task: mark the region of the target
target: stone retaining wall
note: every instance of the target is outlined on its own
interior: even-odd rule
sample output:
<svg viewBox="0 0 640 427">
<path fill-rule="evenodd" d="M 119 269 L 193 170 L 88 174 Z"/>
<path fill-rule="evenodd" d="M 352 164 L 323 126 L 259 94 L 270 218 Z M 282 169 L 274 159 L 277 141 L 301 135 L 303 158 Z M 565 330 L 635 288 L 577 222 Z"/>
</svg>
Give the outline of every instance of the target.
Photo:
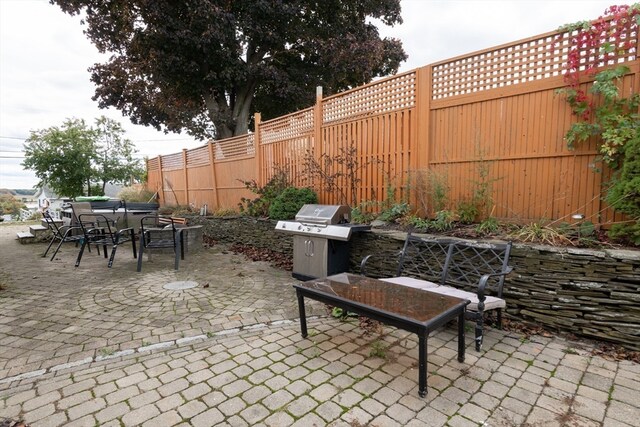
<svg viewBox="0 0 640 427">
<path fill-rule="evenodd" d="M 552 329 L 622 345 L 631 350 L 640 351 L 640 250 L 592 250 L 534 245 L 514 244 L 510 263 L 515 270 L 507 279 L 504 290 L 508 315 Z M 275 221 L 240 218 L 193 218 L 193 222 L 204 225 L 204 234 L 222 242 L 236 242 L 292 254 L 292 236 L 275 232 Z M 374 230 L 373 232 L 355 233 L 351 240 L 351 271 L 358 273 L 360 260 L 367 254 L 386 252 L 393 253 L 401 249 L 406 233 Z M 380 269 L 391 273 L 394 269 L 395 258 L 391 255 L 381 262 Z"/>
</svg>

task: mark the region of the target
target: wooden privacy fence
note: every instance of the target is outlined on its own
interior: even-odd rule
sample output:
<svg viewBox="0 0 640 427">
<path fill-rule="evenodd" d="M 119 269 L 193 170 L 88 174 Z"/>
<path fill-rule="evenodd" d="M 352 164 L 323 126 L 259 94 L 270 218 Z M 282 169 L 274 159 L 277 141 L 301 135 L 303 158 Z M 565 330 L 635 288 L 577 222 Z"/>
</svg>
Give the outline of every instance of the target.
<svg viewBox="0 0 640 427">
<path fill-rule="evenodd" d="M 415 208 L 432 214 L 437 201 L 432 195 L 439 189 L 446 196 L 445 207 L 454 210 L 459 202 L 472 199 L 473 194 L 484 191 L 488 214 L 499 219 L 520 222 L 546 220 L 569 221 L 572 214 L 581 214 L 592 223 L 606 225 L 622 219 L 604 204 L 602 197 L 609 172 L 596 173 L 596 140 L 570 151 L 563 136 L 575 120 L 563 96 L 556 95 L 557 89 L 564 87 L 563 66 L 571 46 L 569 32 L 550 32 L 541 35 L 429 65 L 326 98 L 319 91 L 315 106 L 264 123 L 256 113 L 255 133 L 208 143 L 201 147 L 151 159 L 147 162 L 149 190 L 158 191 L 161 203 L 168 205 L 207 205 L 209 212 L 222 208 L 236 208 L 242 197 L 255 197 L 242 182 L 253 180 L 264 186 L 277 171 L 285 170 L 295 186 L 314 186 L 322 203 L 330 204 L 375 201 L 391 203 L 408 200 Z M 616 50 L 614 55 L 603 59 L 598 52 L 581 51 L 583 69 L 625 62 L 631 71 L 621 82 L 621 94 L 628 95 L 639 90 L 640 80 L 636 26 L 627 29 L 626 38 L 634 47 Z M 320 180 L 313 178 L 313 165 L 325 165 L 322 171 L 335 177 L 336 187 L 325 188 Z M 585 79 L 581 88 L 586 89 L 593 83 Z"/>
</svg>

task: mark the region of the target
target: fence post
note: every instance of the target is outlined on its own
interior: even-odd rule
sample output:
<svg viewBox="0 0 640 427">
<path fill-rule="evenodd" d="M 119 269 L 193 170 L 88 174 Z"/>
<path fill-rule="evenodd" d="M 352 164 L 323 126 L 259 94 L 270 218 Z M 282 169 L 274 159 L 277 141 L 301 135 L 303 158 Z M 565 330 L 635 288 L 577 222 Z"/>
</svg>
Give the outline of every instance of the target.
<svg viewBox="0 0 640 427">
<path fill-rule="evenodd" d="M 263 179 L 262 171 L 265 170 L 262 163 L 261 140 L 261 113 L 257 111 L 254 115 L 255 130 L 254 135 L 254 158 L 256 170 L 255 180 L 259 188 L 262 187 Z"/>
<path fill-rule="evenodd" d="M 159 202 L 162 201 L 164 204 L 165 199 L 164 190 L 164 178 L 163 173 L 162 156 L 158 155 L 157 158 L 158 158 L 159 178 L 159 183 L 157 183 L 157 190 Z"/>
<path fill-rule="evenodd" d="M 216 210 L 220 208 L 218 199 L 217 186 L 214 151 L 213 149 L 214 141 L 209 140 L 207 144 L 208 144 L 208 149 L 210 162 L 211 166 L 211 170 L 213 198 L 213 206 Z"/>
<path fill-rule="evenodd" d="M 319 164 L 322 150 L 322 136 L 323 114 L 323 91 L 322 86 L 316 86 L 316 101 L 314 107 L 314 115 L 313 124 L 314 128 L 313 135 L 313 140 L 310 148 L 311 154 Z M 322 203 L 326 202 L 321 188 L 316 186 L 315 177 L 308 177 L 312 187 L 320 188 L 318 191 L 318 197 Z"/>
<path fill-rule="evenodd" d="M 413 171 L 416 180 L 423 169 L 427 174 L 430 167 L 430 142 L 429 138 L 430 114 L 430 103 L 432 96 L 432 87 L 431 83 L 432 71 L 432 65 L 427 65 L 416 70 L 416 108 L 417 122 L 415 133 L 413 136 L 416 155 L 411 158 L 410 165 L 410 171 Z M 413 206 L 422 207 L 417 205 L 418 199 L 415 189 L 410 196 L 410 202 Z M 421 212 L 425 215 L 429 212 Z"/>
<path fill-rule="evenodd" d="M 189 206 L 189 188 L 188 181 L 187 160 L 187 149 L 183 148 L 182 152 L 183 156 L 183 168 L 185 192 L 185 206 Z"/>
</svg>

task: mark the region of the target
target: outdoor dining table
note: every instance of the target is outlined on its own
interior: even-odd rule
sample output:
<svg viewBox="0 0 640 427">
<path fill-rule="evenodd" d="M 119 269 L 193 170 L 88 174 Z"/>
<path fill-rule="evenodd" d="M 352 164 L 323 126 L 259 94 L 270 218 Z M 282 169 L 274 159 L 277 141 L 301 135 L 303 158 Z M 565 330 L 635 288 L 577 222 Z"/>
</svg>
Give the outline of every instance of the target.
<svg viewBox="0 0 640 427">
<path fill-rule="evenodd" d="M 306 338 L 308 334 L 304 301 L 305 297 L 377 320 L 385 324 L 417 334 L 419 343 L 419 395 L 424 398 L 427 393 L 426 387 L 427 379 L 427 339 L 430 332 L 453 320 L 458 319 L 458 361 L 463 363 L 465 356 L 465 339 L 464 316 L 469 300 L 449 296 L 348 273 L 343 273 L 322 278 L 316 279 L 293 285 L 297 293 L 302 337 Z"/>
</svg>

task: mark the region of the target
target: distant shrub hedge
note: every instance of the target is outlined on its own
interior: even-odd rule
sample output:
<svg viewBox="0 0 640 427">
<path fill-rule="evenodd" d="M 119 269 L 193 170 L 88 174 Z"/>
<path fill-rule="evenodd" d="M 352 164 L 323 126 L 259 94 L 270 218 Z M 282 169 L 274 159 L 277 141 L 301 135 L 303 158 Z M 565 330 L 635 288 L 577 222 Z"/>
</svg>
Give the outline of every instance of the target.
<svg viewBox="0 0 640 427">
<path fill-rule="evenodd" d="M 318 202 L 317 194 L 312 190 L 308 188 L 304 188 L 288 187 L 279 194 L 271 204 L 269 208 L 269 218 L 276 220 L 282 220 L 293 219 L 297 213 L 304 204 L 314 204 Z"/>
</svg>

